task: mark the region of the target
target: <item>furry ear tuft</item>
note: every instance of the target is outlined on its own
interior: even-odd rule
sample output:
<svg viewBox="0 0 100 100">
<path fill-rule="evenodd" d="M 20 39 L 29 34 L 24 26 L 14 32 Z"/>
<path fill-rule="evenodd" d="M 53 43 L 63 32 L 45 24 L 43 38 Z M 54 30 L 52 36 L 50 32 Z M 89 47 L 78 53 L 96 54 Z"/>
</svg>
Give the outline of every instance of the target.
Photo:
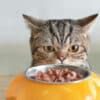
<svg viewBox="0 0 100 100">
<path fill-rule="evenodd" d="M 32 17 L 24 14 L 22 15 L 25 20 L 27 23 L 29 28 L 36 29 L 37 29 L 44 24 L 45 24 L 45 21 L 35 18 Z"/>
<path fill-rule="evenodd" d="M 77 24 L 81 26 L 85 31 L 89 30 L 89 29 L 95 20 L 97 18 L 98 14 L 95 14 L 90 16 L 77 20 Z"/>
</svg>

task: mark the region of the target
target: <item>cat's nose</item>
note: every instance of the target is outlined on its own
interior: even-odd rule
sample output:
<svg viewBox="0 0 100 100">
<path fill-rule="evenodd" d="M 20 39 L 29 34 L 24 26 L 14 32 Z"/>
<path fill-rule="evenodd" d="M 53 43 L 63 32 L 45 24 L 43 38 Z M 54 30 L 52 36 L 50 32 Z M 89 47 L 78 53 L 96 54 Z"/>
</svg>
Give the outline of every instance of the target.
<svg viewBox="0 0 100 100">
<path fill-rule="evenodd" d="M 65 53 L 61 52 L 58 52 L 57 57 L 61 62 L 64 61 L 65 57 L 66 59 Z"/>
</svg>

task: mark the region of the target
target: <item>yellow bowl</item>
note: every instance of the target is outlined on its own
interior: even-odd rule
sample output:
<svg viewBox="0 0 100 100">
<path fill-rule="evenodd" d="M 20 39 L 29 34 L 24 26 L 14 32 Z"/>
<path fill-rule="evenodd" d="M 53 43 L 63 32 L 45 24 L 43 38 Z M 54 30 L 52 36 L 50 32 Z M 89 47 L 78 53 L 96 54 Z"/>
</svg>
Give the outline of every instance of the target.
<svg viewBox="0 0 100 100">
<path fill-rule="evenodd" d="M 100 77 L 94 73 L 92 73 L 88 79 L 75 83 L 71 84 L 51 84 L 53 85 L 49 84 L 46 84 L 38 82 L 35 82 L 26 78 L 23 74 L 16 77 L 10 85 L 7 91 L 6 96 L 6 100 L 100 100 Z"/>
</svg>

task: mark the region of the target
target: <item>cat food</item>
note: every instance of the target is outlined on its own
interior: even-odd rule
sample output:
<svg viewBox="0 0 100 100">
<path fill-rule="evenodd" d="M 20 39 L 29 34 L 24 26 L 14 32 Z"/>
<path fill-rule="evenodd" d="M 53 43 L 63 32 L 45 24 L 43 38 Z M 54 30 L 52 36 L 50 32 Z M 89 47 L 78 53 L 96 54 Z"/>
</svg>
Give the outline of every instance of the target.
<svg viewBox="0 0 100 100">
<path fill-rule="evenodd" d="M 79 80 L 83 78 L 84 78 L 84 74 L 83 76 L 82 74 L 70 69 L 66 68 L 62 69 L 63 68 L 57 68 L 59 69 L 55 68 L 57 69 L 51 68 L 49 69 L 45 72 L 39 71 L 35 76 L 31 76 L 31 78 L 38 80 L 49 82 L 67 82 Z"/>
</svg>

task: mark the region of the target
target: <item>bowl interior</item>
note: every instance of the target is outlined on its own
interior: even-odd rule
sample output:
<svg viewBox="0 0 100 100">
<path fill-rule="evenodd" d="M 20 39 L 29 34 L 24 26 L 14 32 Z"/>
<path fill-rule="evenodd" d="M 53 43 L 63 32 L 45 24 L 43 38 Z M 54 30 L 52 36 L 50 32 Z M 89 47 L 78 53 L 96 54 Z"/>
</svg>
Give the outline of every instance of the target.
<svg viewBox="0 0 100 100">
<path fill-rule="evenodd" d="M 87 79 L 90 75 L 91 74 L 89 70 L 82 67 L 75 66 L 71 65 L 61 64 L 52 64 L 48 65 L 41 65 L 29 68 L 25 71 L 25 76 L 29 79 L 33 81 L 44 83 L 49 84 L 64 84 L 67 83 L 65 84 L 70 83 L 77 83 Z M 37 73 L 41 71 L 41 72 L 45 72 L 50 68 L 57 69 L 55 68 L 59 69 L 57 68 L 61 69 L 59 68 L 63 69 L 67 68 L 72 70 L 83 75 L 85 77 L 83 78 L 78 80 L 67 82 L 50 82 L 39 80 L 35 80 L 37 79 L 32 78 L 32 76 L 36 76 Z"/>
</svg>

